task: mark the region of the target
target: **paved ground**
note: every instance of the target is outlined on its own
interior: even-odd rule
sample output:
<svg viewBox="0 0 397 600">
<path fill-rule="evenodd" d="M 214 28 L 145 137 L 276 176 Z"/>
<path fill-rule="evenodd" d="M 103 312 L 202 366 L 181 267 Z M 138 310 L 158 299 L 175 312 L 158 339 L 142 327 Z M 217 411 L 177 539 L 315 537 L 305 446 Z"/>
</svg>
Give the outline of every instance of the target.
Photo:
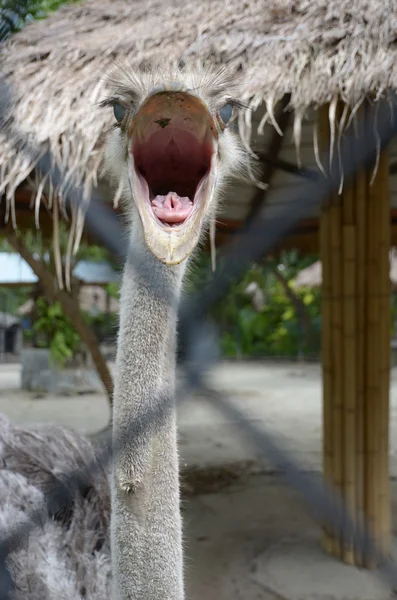
<svg viewBox="0 0 397 600">
<path fill-rule="evenodd" d="M 319 547 L 319 530 L 296 495 L 284 486 L 269 464 L 261 458 L 249 438 L 241 432 L 235 422 L 198 396 L 185 398 L 179 410 L 180 451 L 182 464 L 186 467 L 199 469 L 197 476 L 193 473 L 187 479 L 184 506 L 188 598 L 192 600 L 304 600 L 376 600 L 386 600 L 390 596 L 373 575 L 340 565 L 322 553 Z M 222 364 L 212 375 L 212 382 L 215 387 L 232 395 L 240 410 L 244 411 L 256 426 L 265 427 L 278 437 L 300 463 L 310 469 L 321 469 L 321 384 L 319 367 L 312 365 L 240 364 Z M 109 414 L 105 396 L 96 394 L 74 398 L 50 397 L 36 398 L 19 390 L 19 367 L 15 365 L 0 365 L 0 411 L 5 413 L 16 423 L 55 421 L 69 425 L 85 433 L 92 433 L 106 426 Z M 397 476 L 397 372 L 392 375 L 391 409 L 391 460 L 393 477 Z M 235 478 L 242 465 L 248 465 L 244 476 Z M 393 481 L 393 498 L 397 499 L 397 487 Z M 199 494 L 191 492 L 192 488 L 201 490 Z M 392 514 L 397 515 L 397 506 Z"/>
<path fill-rule="evenodd" d="M 240 407 L 253 421 L 264 425 L 272 431 L 284 437 L 287 444 L 311 467 L 319 467 L 321 458 L 321 399 L 320 372 L 317 366 L 298 367 L 249 363 L 245 364 L 225 364 L 216 369 L 211 379 L 214 386 L 232 395 L 238 402 Z M 196 465 L 205 466 L 258 458 L 256 451 L 228 416 L 224 415 L 209 403 L 195 395 L 183 399 L 179 409 L 179 424 L 181 456 L 188 466 Z M 92 434 L 106 426 L 109 418 L 109 410 L 104 394 L 83 395 L 75 397 L 36 397 L 32 394 L 22 393 L 19 388 L 19 365 L 0 365 L 0 411 L 5 412 L 15 423 L 48 422 L 59 422 L 70 426 L 84 433 Z"/>
</svg>

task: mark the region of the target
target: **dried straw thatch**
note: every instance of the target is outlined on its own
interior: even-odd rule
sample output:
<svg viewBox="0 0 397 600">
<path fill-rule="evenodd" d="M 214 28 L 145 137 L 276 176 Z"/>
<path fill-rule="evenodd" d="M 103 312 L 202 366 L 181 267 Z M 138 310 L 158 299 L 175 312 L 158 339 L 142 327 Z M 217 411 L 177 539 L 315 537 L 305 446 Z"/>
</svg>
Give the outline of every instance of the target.
<svg viewBox="0 0 397 600">
<path fill-rule="evenodd" d="M 339 96 L 354 107 L 367 95 L 378 95 L 387 90 L 397 88 L 397 0 L 267 0 L 204 0 L 200 2 L 189 0 L 112 0 L 89 0 L 80 4 L 65 7 L 44 21 L 30 25 L 0 49 L 0 63 L 6 81 L 11 87 L 10 114 L 0 133 L 0 193 L 6 194 L 10 213 L 13 217 L 13 196 L 17 186 L 31 174 L 40 152 L 49 146 L 56 159 L 67 168 L 74 183 L 84 185 L 87 199 L 96 180 L 100 156 L 101 135 L 109 124 L 109 111 L 95 107 L 104 94 L 104 83 L 100 77 L 116 62 L 127 59 L 130 68 L 135 69 L 139 64 L 159 59 L 210 60 L 216 64 L 229 65 L 230 69 L 241 77 L 244 99 L 253 108 L 264 102 L 267 108 L 265 118 L 275 125 L 273 109 L 286 92 L 291 94 L 290 107 L 295 110 L 294 136 L 299 145 L 302 118 L 308 107 L 331 102 Z M 22 151 L 15 135 L 16 129 L 34 145 L 33 157 Z M 247 140 L 250 133 L 250 111 L 242 116 L 240 127 Z M 35 203 L 37 208 L 42 191 L 37 180 L 38 192 Z M 50 202 L 58 193 L 50 190 Z"/>
<path fill-rule="evenodd" d="M 321 261 L 316 261 L 311 265 L 301 270 L 298 274 L 294 281 L 294 288 L 298 289 L 306 287 L 320 287 L 322 283 L 322 266 Z"/>
<path fill-rule="evenodd" d="M 316 261 L 311 265 L 301 270 L 295 279 L 294 284 L 295 289 L 298 289 L 306 287 L 320 287 L 322 284 L 322 265 L 320 261 Z M 389 256 L 390 264 L 390 281 L 393 288 L 397 289 L 397 251 L 394 247 L 390 252 Z"/>
</svg>

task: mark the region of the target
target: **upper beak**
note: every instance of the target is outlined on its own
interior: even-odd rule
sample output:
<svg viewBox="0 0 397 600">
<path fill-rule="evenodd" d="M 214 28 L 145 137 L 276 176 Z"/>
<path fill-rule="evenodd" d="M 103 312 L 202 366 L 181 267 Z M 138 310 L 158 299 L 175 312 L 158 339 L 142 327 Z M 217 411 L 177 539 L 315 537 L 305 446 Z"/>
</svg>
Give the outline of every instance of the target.
<svg viewBox="0 0 397 600">
<path fill-rule="evenodd" d="M 211 113 L 202 101 L 186 92 L 160 92 L 150 96 L 135 114 L 129 128 L 129 152 L 128 171 L 130 186 L 141 219 L 146 244 L 155 256 L 165 264 L 172 265 L 181 263 L 192 253 L 199 240 L 214 194 L 217 177 L 217 161 L 218 129 Z M 181 185 L 188 186 L 191 179 L 193 209 L 185 221 L 172 226 L 159 220 L 154 214 L 151 202 L 158 192 L 155 186 L 163 186 L 162 194 L 179 190 L 166 188 Z M 198 166 L 204 165 L 204 175 L 200 177 L 195 175 L 196 162 Z"/>
</svg>

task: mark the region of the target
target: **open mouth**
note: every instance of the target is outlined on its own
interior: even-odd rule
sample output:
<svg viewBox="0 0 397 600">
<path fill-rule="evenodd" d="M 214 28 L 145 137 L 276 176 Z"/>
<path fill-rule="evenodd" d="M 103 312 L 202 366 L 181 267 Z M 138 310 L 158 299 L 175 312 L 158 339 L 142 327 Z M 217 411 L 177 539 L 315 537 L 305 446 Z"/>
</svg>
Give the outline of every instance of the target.
<svg viewBox="0 0 397 600">
<path fill-rule="evenodd" d="M 146 242 L 149 248 L 159 259 L 168 264 L 176 264 L 185 259 L 193 250 L 198 241 L 202 227 L 213 193 L 216 176 L 217 131 L 212 117 L 208 110 L 199 99 L 182 92 L 163 92 L 150 97 L 135 115 L 130 129 L 129 176 L 132 192 L 142 221 Z"/>
</svg>

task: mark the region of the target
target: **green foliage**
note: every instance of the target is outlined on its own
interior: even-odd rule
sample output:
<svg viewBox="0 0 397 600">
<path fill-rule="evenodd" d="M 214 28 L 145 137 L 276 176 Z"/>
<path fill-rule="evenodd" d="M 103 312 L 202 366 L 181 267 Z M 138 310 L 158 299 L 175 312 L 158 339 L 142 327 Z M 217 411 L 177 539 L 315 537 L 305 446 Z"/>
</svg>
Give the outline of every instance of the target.
<svg viewBox="0 0 397 600">
<path fill-rule="evenodd" d="M 300 354 L 318 354 L 320 350 L 321 320 L 320 311 L 320 290 L 303 290 L 295 292 L 302 301 L 310 320 L 312 332 L 310 348 L 305 348 L 301 315 L 297 314 L 296 308 L 288 297 L 282 285 L 272 271 L 276 266 L 291 287 L 292 281 L 299 271 L 312 263 L 318 257 L 312 256 L 301 257 L 297 252 L 285 252 L 277 259 L 254 265 L 237 281 L 232 282 L 228 294 L 211 309 L 209 317 L 216 323 L 221 336 L 221 352 L 224 357 L 275 356 L 295 357 Z M 222 259 L 218 262 L 216 274 L 211 274 L 209 257 L 203 254 L 198 259 L 188 286 L 189 291 L 205 289 L 211 279 L 221 272 L 223 266 Z M 257 313 L 245 289 L 252 282 L 256 282 L 264 292 L 265 302 L 261 311 Z"/>
<path fill-rule="evenodd" d="M 119 283 L 113 282 L 112 282 L 103 287 L 105 290 L 111 297 L 115 298 L 119 298 L 119 295 L 120 287 Z"/>
<path fill-rule="evenodd" d="M 0 312 L 3 312 L 11 314 L 15 314 L 18 308 L 28 300 L 30 296 L 30 289 L 28 288 L 18 287 L 14 288 L 0 287 Z"/>
<path fill-rule="evenodd" d="M 106 261 L 111 262 L 112 257 L 108 251 L 104 247 L 93 245 L 88 244 L 82 240 L 75 258 L 76 261 L 83 259 L 85 260 L 89 260 L 93 262 L 99 262 Z"/>
<path fill-rule="evenodd" d="M 32 339 L 35 345 L 42 347 L 49 347 L 54 361 L 62 367 L 74 354 L 82 342 L 63 313 L 61 306 L 58 302 L 47 302 L 42 296 L 36 304 L 32 315 L 34 323 L 31 331 L 25 331 L 26 337 Z M 45 261 L 45 267 L 55 275 L 55 270 L 51 239 L 43 238 L 40 231 L 33 229 L 23 231 L 23 242 L 37 260 Z M 8 312 L 14 314 L 21 305 L 32 296 L 33 288 L 0 288 L 0 311 Z M 118 321 L 115 315 L 95 315 L 83 314 L 84 319 L 100 339 L 107 338 L 114 338 L 117 327 Z M 72 266 L 80 259 L 90 260 L 94 262 L 106 260 L 111 262 L 111 257 L 107 249 L 82 242 L 77 254 L 73 259 Z M 60 222 L 60 238 L 62 255 L 66 252 L 68 240 L 68 233 L 66 223 Z M 14 251 L 5 238 L 0 236 L 0 252 L 10 252 Z M 119 292 L 119 284 L 112 283 L 106 286 L 111 296 L 117 297 Z"/>
<path fill-rule="evenodd" d="M 80 344 L 80 338 L 65 315 L 59 302 L 48 302 L 45 298 L 39 297 L 35 305 L 37 313 L 37 318 L 33 325 L 33 331 L 36 336 L 36 342 L 39 347 L 49 347 L 53 361 L 60 366 L 64 366 L 65 362 L 73 357 Z"/>
<path fill-rule="evenodd" d="M 0 236 L 0 252 L 13 252 L 13 249 L 8 242 L 5 237 Z"/>
</svg>

